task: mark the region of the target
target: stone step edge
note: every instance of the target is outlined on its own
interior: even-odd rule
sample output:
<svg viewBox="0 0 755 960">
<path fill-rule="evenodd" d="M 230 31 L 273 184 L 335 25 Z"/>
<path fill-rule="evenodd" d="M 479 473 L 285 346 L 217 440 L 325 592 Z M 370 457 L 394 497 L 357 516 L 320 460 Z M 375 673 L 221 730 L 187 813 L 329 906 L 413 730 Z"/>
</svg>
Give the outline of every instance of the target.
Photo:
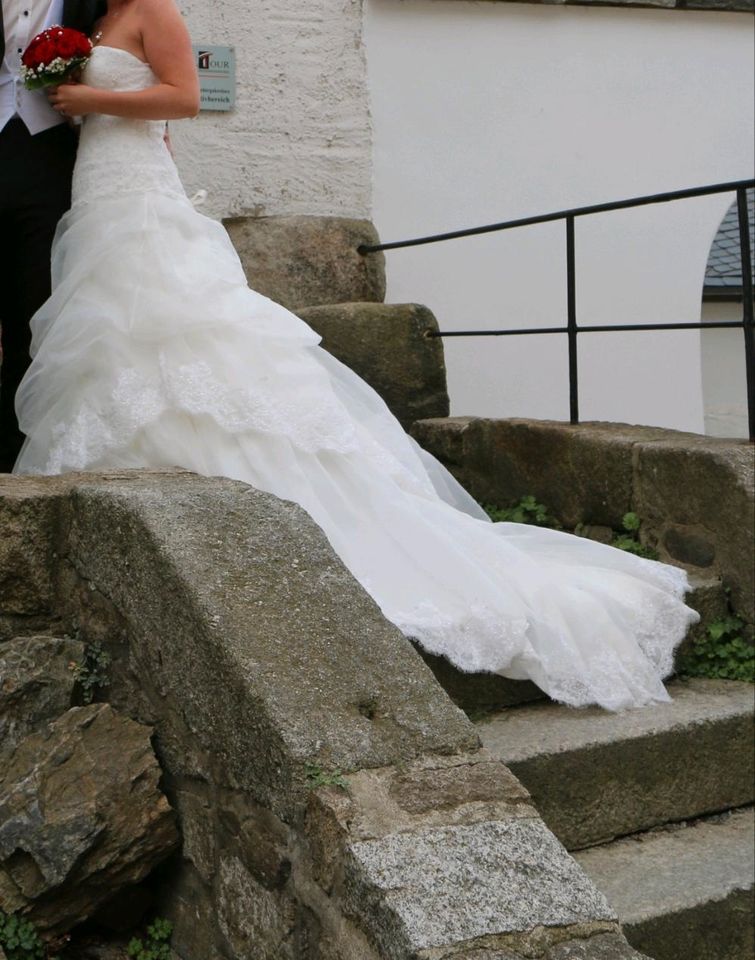
<svg viewBox="0 0 755 960">
<path fill-rule="evenodd" d="M 617 912 L 627 939 L 636 948 L 659 960 L 669 960 L 683 956 L 691 958 L 748 957 L 752 955 L 753 931 L 753 904 L 752 891 L 755 880 L 753 807 L 748 806 L 720 815 L 692 820 L 667 828 L 657 828 L 632 838 L 623 838 L 572 855 L 607 898 Z"/>
<path fill-rule="evenodd" d="M 545 821 L 568 849 L 577 850 L 640 833 L 663 824 L 684 821 L 753 802 L 753 687 L 742 682 L 695 679 L 670 685 L 676 701 L 614 715 L 598 708 L 575 710 L 545 701 L 508 709 L 475 725 L 485 747 L 512 770 L 532 795 L 533 801 Z"/>
<path fill-rule="evenodd" d="M 732 889 L 747 889 L 755 884 L 755 814 L 755 805 L 749 804 L 726 811 L 658 827 L 572 853 L 573 858 L 591 875 L 601 875 L 600 863 L 610 863 L 611 869 L 607 875 L 619 894 L 614 897 L 627 902 L 631 896 L 638 894 L 650 904 L 646 916 L 656 915 L 665 904 L 640 886 L 627 887 L 617 874 L 627 871 L 640 861 L 651 862 L 667 850 L 672 850 L 676 854 L 668 861 L 669 867 L 663 872 L 666 877 L 677 875 L 686 869 L 699 866 L 698 853 L 709 845 L 720 853 L 738 850 L 743 854 L 735 870 L 715 876 L 713 869 L 717 864 L 708 862 L 709 871 L 697 873 L 698 884 L 684 887 L 685 900 L 677 900 L 676 907 L 690 906 L 702 901 L 698 895 L 721 878 Z M 625 908 L 623 919 L 636 920 L 641 914 L 627 913 Z"/>
<path fill-rule="evenodd" d="M 636 710 L 610 712 L 598 707 L 573 708 L 553 701 L 542 700 L 501 709 L 478 719 L 476 725 L 485 745 L 507 765 L 531 760 L 539 756 L 570 753 L 588 748 L 608 746 L 653 735 L 692 728 L 699 724 L 755 714 L 755 692 L 748 682 L 698 678 L 676 678 L 666 685 L 673 700 L 669 703 L 651 704 Z M 507 747 L 496 746 L 496 732 L 506 733 Z"/>
</svg>

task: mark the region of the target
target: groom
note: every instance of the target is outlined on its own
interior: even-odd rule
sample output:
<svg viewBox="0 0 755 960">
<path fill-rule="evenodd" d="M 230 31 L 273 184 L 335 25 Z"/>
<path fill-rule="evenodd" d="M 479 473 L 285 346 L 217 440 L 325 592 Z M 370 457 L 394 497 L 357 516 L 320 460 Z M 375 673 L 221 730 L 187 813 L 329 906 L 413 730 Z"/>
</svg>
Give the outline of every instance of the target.
<svg viewBox="0 0 755 960">
<path fill-rule="evenodd" d="M 50 294 L 50 249 L 57 221 L 70 205 L 71 180 L 76 148 L 76 134 L 49 105 L 43 91 L 27 92 L 19 78 L 20 56 L 32 38 L 48 26 L 61 23 L 90 34 L 95 20 L 105 12 L 102 0 L 1 0 L 0 15 L 0 328 L 2 332 L 2 366 L 0 370 L 0 473 L 10 471 L 23 441 L 14 412 L 14 395 L 29 362 L 30 318 Z"/>
</svg>

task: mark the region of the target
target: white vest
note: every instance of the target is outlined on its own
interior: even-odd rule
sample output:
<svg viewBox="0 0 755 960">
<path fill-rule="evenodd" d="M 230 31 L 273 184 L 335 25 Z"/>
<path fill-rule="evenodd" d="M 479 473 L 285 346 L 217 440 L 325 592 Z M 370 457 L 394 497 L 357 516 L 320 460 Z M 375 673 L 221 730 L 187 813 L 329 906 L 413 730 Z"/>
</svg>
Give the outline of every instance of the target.
<svg viewBox="0 0 755 960">
<path fill-rule="evenodd" d="M 4 5 L 3 14 L 5 38 L 5 56 L 0 66 L 0 131 L 12 117 L 18 115 L 33 135 L 65 121 L 51 108 L 44 91 L 27 91 L 20 77 L 21 55 L 33 37 L 49 26 L 61 23 L 63 14 L 63 0 L 8 0 Z"/>
</svg>

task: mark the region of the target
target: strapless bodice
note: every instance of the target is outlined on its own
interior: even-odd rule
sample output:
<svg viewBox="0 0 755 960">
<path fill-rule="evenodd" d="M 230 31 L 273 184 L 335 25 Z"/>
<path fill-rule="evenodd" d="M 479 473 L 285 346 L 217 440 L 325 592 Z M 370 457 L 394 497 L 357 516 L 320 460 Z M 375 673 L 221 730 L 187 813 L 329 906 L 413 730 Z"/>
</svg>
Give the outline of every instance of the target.
<svg viewBox="0 0 755 960">
<path fill-rule="evenodd" d="M 152 191 L 185 197 L 176 168 L 164 142 L 165 121 L 127 119 L 99 114 L 84 117 L 73 183 L 72 203 L 111 198 L 126 193 Z M 94 48 L 81 81 L 93 87 L 118 91 L 136 91 L 144 89 L 158 82 L 150 66 L 126 50 L 99 44 Z"/>
</svg>

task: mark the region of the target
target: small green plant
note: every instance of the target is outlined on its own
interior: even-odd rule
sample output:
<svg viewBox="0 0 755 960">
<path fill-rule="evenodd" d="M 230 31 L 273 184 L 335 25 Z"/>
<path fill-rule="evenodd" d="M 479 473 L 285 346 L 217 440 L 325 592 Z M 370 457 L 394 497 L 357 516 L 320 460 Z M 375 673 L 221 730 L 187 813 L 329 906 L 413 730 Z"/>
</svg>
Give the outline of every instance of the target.
<svg viewBox="0 0 755 960">
<path fill-rule="evenodd" d="M 17 915 L 8 915 L 0 910 L 0 946 L 4 950 L 7 960 L 48 960 L 48 949 L 37 933 L 33 924 Z"/>
<path fill-rule="evenodd" d="M 82 696 L 85 704 L 91 704 L 97 691 L 109 684 L 109 669 L 111 662 L 111 656 L 96 642 L 86 646 L 83 662 L 72 664 L 76 680 L 82 690 Z"/>
<path fill-rule="evenodd" d="M 561 529 L 561 523 L 548 512 L 548 507 L 538 502 L 533 495 L 525 495 L 517 503 L 509 507 L 503 508 L 488 504 L 482 506 L 494 522 L 506 522 L 523 523 L 555 529 Z"/>
<path fill-rule="evenodd" d="M 644 558 L 657 560 L 659 556 L 658 552 L 653 548 L 642 544 L 639 539 L 639 534 L 641 523 L 640 519 L 636 513 L 630 512 L 624 515 L 622 519 L 622 531 L 616 534 L 610 545 L 617 548 Z"/>
<path fill-rule="evenodd" d="M 323 786 L 336 786 L 346 791 L 347 785 L 340 769 L 335 769 L 331 771 L 326 771 L 316 765 L 309 764 L 305 768 L 305 772 L 308 784 L 312 788 Z"/>
<path fill-rule="evenodd" d="M 755 682 L 755 647 L 746 638 L 743 631 L 744 621 L 733 613 L 710 623 L 704 634 L 693 641 L 689 649 L 680 659 L 678 670 L 680 674 L 692 677 L 705 677 Z"/>
<path fill-rule="evenodd" d="M 134 960 L 170 960 L 170 940 L 173 929 L 173 924 L 163 918 L 156 918 L 147 928 L 146 939 L 134 938 L 130 941 L 127 947 L 127 955 Z"/>
</svg>

